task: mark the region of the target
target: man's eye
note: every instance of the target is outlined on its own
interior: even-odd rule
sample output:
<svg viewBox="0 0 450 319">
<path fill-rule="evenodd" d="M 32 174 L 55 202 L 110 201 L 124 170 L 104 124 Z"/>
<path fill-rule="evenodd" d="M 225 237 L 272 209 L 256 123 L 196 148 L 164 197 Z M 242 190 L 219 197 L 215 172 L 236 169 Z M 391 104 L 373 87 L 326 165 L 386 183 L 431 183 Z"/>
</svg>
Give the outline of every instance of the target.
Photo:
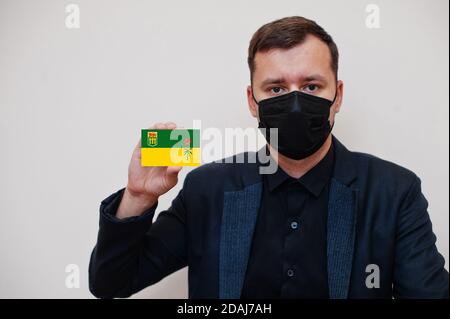
<svg viewBox="0 0 450 319">
<path fill-rule="evenodd" d="M 310 84 L 306 86 L 305 89 L 305 90 L 309 92 L 313 92 L 317 91 L 318 87 L 318 85 L 314 84 Z"/>
<path fill-rule="evenodd" d="M 282 88 L 280 87 L 274 87 L 270 89 L 271 93 L 276 94 L 278 94 L 282 92 Z"/>
</svg>

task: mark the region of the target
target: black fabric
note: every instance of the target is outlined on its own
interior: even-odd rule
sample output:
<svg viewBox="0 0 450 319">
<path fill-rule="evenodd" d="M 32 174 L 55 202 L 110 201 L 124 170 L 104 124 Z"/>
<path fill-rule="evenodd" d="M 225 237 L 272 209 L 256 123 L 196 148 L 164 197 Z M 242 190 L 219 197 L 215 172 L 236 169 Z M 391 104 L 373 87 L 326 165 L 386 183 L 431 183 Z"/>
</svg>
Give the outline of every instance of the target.
<svg viewBox="0 0 450 319">
<path fill-rule="evenodd" d="M 226 162 L 205 164 L 187 174 L 182 188 L 168 209 L 162 209 L 153 222 L 156 205 L 140 216 L 119 220 L 114 216 L 123 193 L 123 188 L 103 200 L 100 206 L 100 224 L 96 246 L 92 252 L 89 267 L 89 288 L 93 295 L 100 298 L 127 297 L 157 282 L 178 269 L 188 266 L 188 298 L 217 298 L 219 290 L 219 248 L 221 219 L 225 192 L 242 190 L 249 185 L 262 182 L 257 163 L 238 163 L 235 155 L 233 164 Z M 436 240 L 427 209 L 428 203 L 421 191 L 421 181 L 413 172 L 397 165 L 368 154 L 350 151 L 333 136 L 334 160 L 333 180 L 355 190 L 356 236 L 347 298 L 448 298 L 449 276 L 444 267 L 445 260 L 435 247 Z M 376 264 L 380 270 L 380 288 L 370 288 L 366 286 L 367 266 Z M 328 225 L 336 230 L 338 226 Z"/>
<path fill-rule="evenodd" d="M 332 127 L 329 120 L 330 108 L 333 104 L 337 95 L 337 90 L 333 101 L 317 96 L 298 91 L 292 91 L 290 93 L 265 99 L 258 102 L 259 118 L 258 128 L 260 128 L 268 143 L 280 153 L 292 159 L 300 159 L 308 157 L 317 151 L 325 142 L 331 131 Z"/>
<path fill-rule="evenodd" d="M 334 158 L 333 144 L 325 157 L 315 166 L 299 179 L 292 178 L 279 167 L 276 173 L 263 176 L 263 196 L 255 231 L 248 266 L 241 298 L 328 298 L 327 257 L 326 252 L 328 199 L 329 183 L 332 173 Z"/>
</svg>

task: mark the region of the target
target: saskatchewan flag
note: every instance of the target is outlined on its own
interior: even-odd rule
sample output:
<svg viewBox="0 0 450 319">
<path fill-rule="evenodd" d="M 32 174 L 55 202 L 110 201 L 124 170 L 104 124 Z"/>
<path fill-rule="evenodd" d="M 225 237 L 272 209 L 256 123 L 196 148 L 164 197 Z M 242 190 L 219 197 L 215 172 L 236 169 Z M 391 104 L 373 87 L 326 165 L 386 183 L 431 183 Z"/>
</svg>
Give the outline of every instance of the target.
<svg viewBox="0 0 450 319">
<path fill-rule="evenodd" d="M 196 166 L 200 165 L 200 130 L 196 129 L 176 129 L 172 130 L 168 129 L 141 129 L 141 166 Z"/>
</svg>

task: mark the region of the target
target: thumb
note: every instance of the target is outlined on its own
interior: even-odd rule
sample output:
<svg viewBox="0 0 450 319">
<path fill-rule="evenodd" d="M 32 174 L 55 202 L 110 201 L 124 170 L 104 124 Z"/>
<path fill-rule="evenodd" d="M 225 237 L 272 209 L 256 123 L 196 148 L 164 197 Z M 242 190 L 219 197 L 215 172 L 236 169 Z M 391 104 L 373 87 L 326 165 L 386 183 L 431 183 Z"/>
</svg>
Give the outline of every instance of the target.
<svg viewBox="0 0 450 319">
<path fill-rule="evenodd" d="M 167 166 L 167 174 L 173 174 L 178 175 L 178 174 L 181 170 L 184 167 L 182 166 Z"/>
<path fill-rule="evenodd" d="M 174 176 L 176 177 L 181 170 L 182 168 L 182 166 L 168 166 L 166 171 L 169 176 Z"/>
</svg>

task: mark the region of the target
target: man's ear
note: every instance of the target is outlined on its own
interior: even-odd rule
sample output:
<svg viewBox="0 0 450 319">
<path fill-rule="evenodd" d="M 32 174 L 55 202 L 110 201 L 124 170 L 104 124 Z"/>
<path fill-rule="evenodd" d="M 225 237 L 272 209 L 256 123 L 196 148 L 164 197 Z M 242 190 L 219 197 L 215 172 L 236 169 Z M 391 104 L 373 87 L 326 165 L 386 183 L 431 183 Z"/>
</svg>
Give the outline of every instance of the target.
<svg viewBox="0 0 450 319">
<path fill-rule="evenodd" d="M 343 99 L 344 85 L 342 80 L 339 80 L 337 84 L 337 95 L 336 100 L 333 107 L 335 111 L 335 113 L 338 113 L 340 109 Z"/>
<path fill-rule="evenodd" d="M 254 100 L 253 98 L 251 85 L 248 85 L 247 88 L 247 98 L 249 110 L 253 117 L 257 118 L 258 113 L 257 112 L 258 106 Z"/>
</svg>

